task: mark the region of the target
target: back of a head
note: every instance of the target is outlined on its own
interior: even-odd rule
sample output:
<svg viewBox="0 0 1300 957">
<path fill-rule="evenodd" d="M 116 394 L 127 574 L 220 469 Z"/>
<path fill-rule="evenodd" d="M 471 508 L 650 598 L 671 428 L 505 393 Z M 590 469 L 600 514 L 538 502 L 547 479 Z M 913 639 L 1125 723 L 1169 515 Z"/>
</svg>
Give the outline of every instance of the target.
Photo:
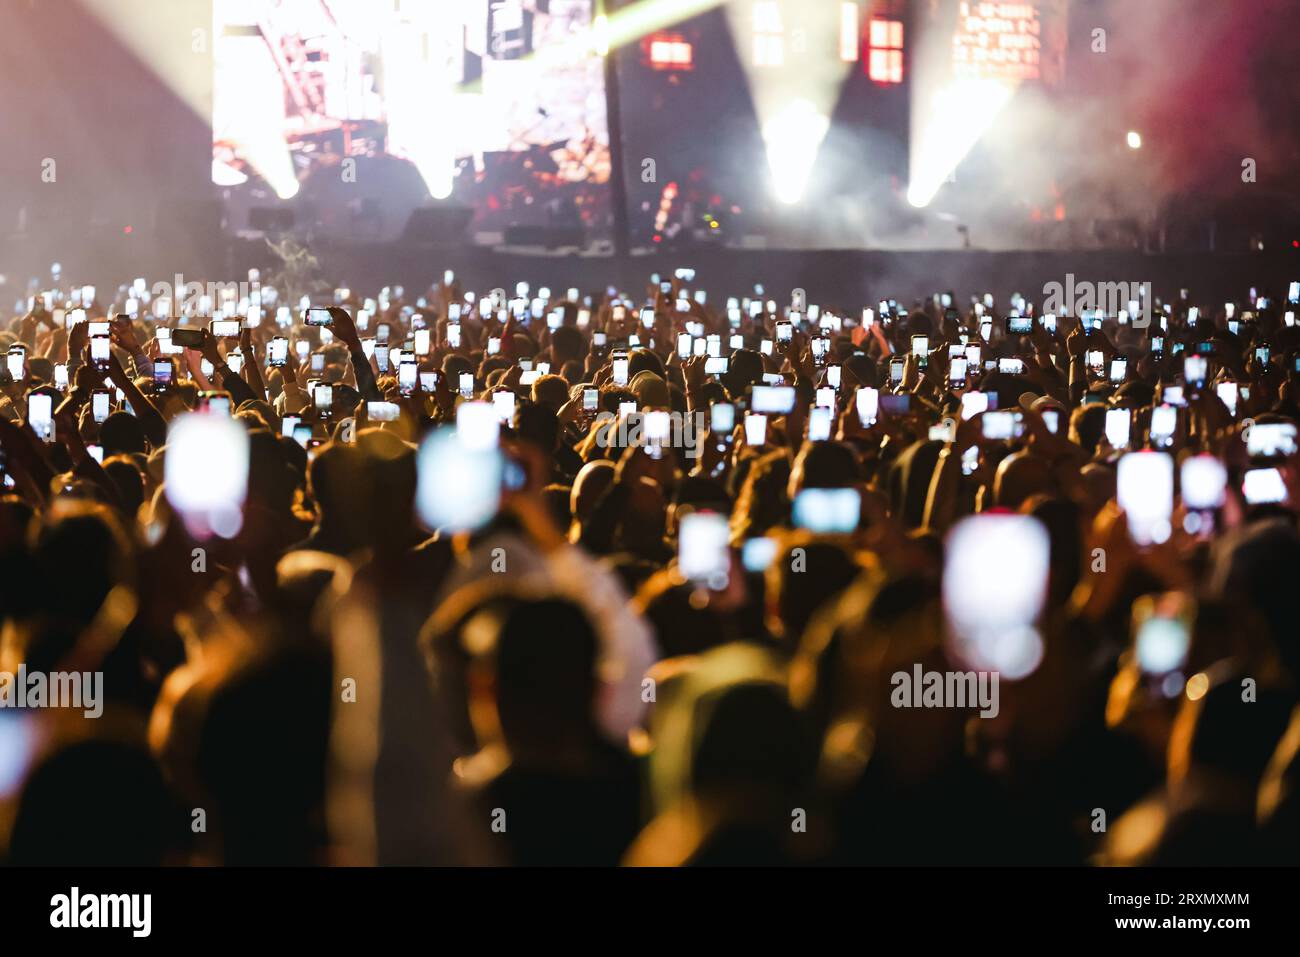
<svg viewBox="0 0 1300 957">
<path fill-rule="evenodd" d="M 776 628 L 783 635 L 788 651 L 793 652 L 808 623 L 820 608 L 835 598 L 855 580 L 861 570 L 848 550 L 841 545 L 804 536 L 797 536 L 790 539 L 783 550 L 769 566 L 767 574 L 769 600 L 773 601 L 777 619 Z"/>
<path fill-rule="evenodd" d="M 142 426 L 137 418 L 124 410 L 111 413 L 100 426 L 100 443 L 103 448 L 105 457 L 126 453 L 145 452 L 147 447 L 145 434 Z"/>
<path fill-rule="evenodd" d="M 560 598 L 519 602 L 506 612 L 497 637 L 494 659 L 498 707 L 507 742 L 521 735 L 536 735 L 545 728 L 561 725 L 571 728 L 593 722 L 597 673 L 598 639 L 589 617 L 576 605 Z"/>
<path fill-rule="evenodd" d="M 628 375 L 629 381 L 642 371 L 649 371 L 662 380 L 665 376 L 665 370 L 663 362 L 658 355 L 646 348 L 635 348 L 629 354 Z"/>
<path fill-rule="evenodd" d="M 393 433 L 379 429 L 366 429 L 357 434 L 357 449 L 363 455 L 366 478 L 366 499 L 372 512 L 371 527 L 376 535 L 390 539 L 394 528 L 404 528 L 410 524 L 417 484 L 417 469 L 415 450 Z"/>
<path fill-rule="evenodd" d="M 856 456 L 848 446 L 834 441 L 806 442 L 795 461 L 794 469 L 796 474 L 792 480 L 799 489 L 825 489 L 849 487 L 861 480 Z"/>
<path fill-rule="evenodd" d="M 1213 592 L 1226 598 L 1247 601 L 1269 627 L 1273 645 L 1293 675 L 1300 676 L 1300 630 L 1296 626 L 1297 605 L 1294 584 L 1296 569 L 1300 567 L 1300 538 L 1291 522 L 1283 519 L 1270 519 L 1253 523 L 1224 537 L 1214 547 L 1210 587 Z"/>
<path fill-rule="evenodd" d="M 783 684 L 758 680 L 741 680 L 707 692 L 695 700 L 690 783 L 696 794 L 723 793 L 744 796 L 745 800 L 763 803 L 794 797 L 807 780 L 812 768 L 812 750 L 801 719 L 790 702 Z"/>
<path fill-rule="evenodd" d="M 1099 404 L 1091 404 L 1075 410 L 1070 417 L 1070 438 L 1090 453 L 1095 453 L 1105 430 L 1106 406 Z"/>
<path fill-rule="evenodd" d="M 1253 791 L 1263 774 L 1289 722 L 1294 700 L 1292 695 L 1267 688 L 1257 688 L 1255 700 L 1245 700 L 1240 681 L 1229 679 L 1212 685 L 1197 701 L 1185 700 L 1178 721 L 1185 731 L 1173 733 L 1171 748 L 1171 777 L 1181 772 L 1207 771 L 1219 778 L 1235 780 Z"/>
<path fill-rule="evenodd" d="M 144 499 L 144 478 L 131 457 L 120 456 L 110 459 L 106 459 L 102 467 L 118 493 L 122 515 L 133 520 Z"/>
<path fill-rule="evenodd" d="M 38 586 L 38 602 L 44 612 L 78 622 L 89 622 L 98 611 L 108 593 L 119 581 L 132 579 L 132 554 L 129 540 L 113 513 L 102 505 L 86 504 L 64 505 L 57 516 L 49 517 L 36 531 L 32 549 L 34 580 Z"/>
<path fill-rule="evenodd" d="M 356 497 L 361 493 L 363 462 L 361 453 L 352 446 L 337 442 L 331 442 L 319 451 L 308 467 L 308 478 L 313 496 L 323 513 L 341 513 L 350 508 L 361 506 Z"/>
<path fill-rule="evenodd" d="M 308 864 L 318 853 L 322 837 L 314 826 L 323 806 L 330 721 L 330 664 L 327 652 L 301 646 L 253 658 L 236 665 L 214 688 L 200 729 L 197 765 L 200 779 L 216 803 L 226 864 Z"/>
<path fill-rule="evenodd" d="M 1049 461 L 1027 450 L 1020 450 L 1009 455 L 999 463 L 994 480 L 994 503 L 1000 507 L 1016 510 L 1028 499 L 1035 495 L 1049 493 L 1054 485 Z"/>
<path fill-rule="evenodd" d="M 658 645 L 665 657 L 696 654 L 737 639 L 739 635 L 733 621 L 711 605 L 700 605 L 695 585 L 679 580 L 668 571 L 660 571 L 647 579 L 635 596 L 634 605 L 655 631 Z"/>
<path fill-rule="evenodd" d="M 532 445 L 546 455 L 553 454 L 559 439 L 560 429 L 556 411 L 546 404 L 530 403 L 520 407 L 515 418 L 515 430 L 520 440 Z"/>
<path fill-rule="evenodd" d="M 559 367 L 569 360 L 581 359 L 586 351 L 586 345 L 582 332 L 571 326 L 561 326 L 551 332 L 551 344 L 554 362 L 553 368 Z"/>
<path fill-rule="evenodd" d="M 753 460 L 746 475 L 735 505 L 732 522 L 733 536 L 739 539 L 754 537 L 763 534 L 773 527 L 784 524 L 789 518 L 790 505 L 787 490 L 791 474 L 791 461 L 784 451 L 776 451 Z"/>
<path fill-rule="evenodd" d="M 557 413 L 560 409 L 569 399 L 567 383 L 563 377 L 557 374 L 551 373 L 537 379 L 533 384 L 531 392 L 531 398 L 533 403 L 549 409 L 553 413 Z"/>
<path fill-rule="evenodd" d="M 169 797 L 162 773 L 148 751 L 128 744 L 91 738 L 67 745 L 51 754 L 31 773 L 20 798 L 11 834 L 9 863 L 21 866 L 162 866 L 184 837 L 185 820 Z"/>
<path fill-rule="evenodd" d="M 255 504 L 277 514 L 288 516 L 298 480 L 289 466 L 288 458 L 277 436 L 267 429 L 255 428 L 249 431 L 249 456 L 248 499 L 251 504 Z"/>
<path fill-rule="evenodd" d="M 616 474 L 616 466 L 608 460 L 603 459 L 585 463 L 575 478 L 571 494 L 570 509 L 575 519 L 582 522 L 589 516 L 604 493 L 613 484 Z"/>
<path fill-rule="evenodd" d="M 746 348 L 734 351 L 729 358 L 727 374 L 722 378 L 729 392 L 738 394 L 754 384 L 761 383 L 764 367 L 761 354 L 754 350 Z"/>
</svg>

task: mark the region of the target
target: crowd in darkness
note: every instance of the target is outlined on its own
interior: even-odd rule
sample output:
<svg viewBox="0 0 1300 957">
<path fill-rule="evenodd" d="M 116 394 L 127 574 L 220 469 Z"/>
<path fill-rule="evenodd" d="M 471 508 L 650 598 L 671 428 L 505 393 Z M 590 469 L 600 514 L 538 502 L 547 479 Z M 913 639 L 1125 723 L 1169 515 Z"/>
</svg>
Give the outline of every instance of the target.
<svg viewBox="0 0 1300 957">
<path fill-rule="evenodd" d="M 0 856 L 11 864 L 1252 864 L 1300 862 L 1300 533 L 1300 342 L 1293 288 L 1213 307 L 1191 294 L 1052 315 L 1038 303 L 948 292 L 909 302 L 778 302 L 761 291 L 709 302 L 684 270 L 631 291 L 463 290 L 451 274 L 426 290 L 338 291 L 325 302 L 278 304 L 272 291 L 160 321 L 137 290 L 38 292 L 4 322 L 0 450 Z M 103 712 L 14 705 L 19 675 L 100 674 Z M 994 673 L 996 702 L 900 699 L 898 675 Z M 1006 546 L 999 528 L 1046 542 L 1041 567 Z M 1023 598 L 1032 606 L 1022 622 L 998 617 Z"/>
</svg>

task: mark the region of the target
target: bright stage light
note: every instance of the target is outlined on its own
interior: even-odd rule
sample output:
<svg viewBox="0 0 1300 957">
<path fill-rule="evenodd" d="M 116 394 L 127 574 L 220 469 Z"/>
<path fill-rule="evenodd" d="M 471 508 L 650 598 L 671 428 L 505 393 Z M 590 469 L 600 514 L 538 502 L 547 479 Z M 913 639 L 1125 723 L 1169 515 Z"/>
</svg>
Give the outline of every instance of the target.
<svg viewBox="0 0 1300 957">
<path fill-rule="evenodd" d="M 433 199 L 444 200 L 453 194 L 457 144 L 429 117 L 438 116 L 450 124 L 473 122 L 474 117 L 468 116 L 456 99 L 450 78 L 444 66 L 454 49 L 457 22 L 450 7 L 430 7 L 422 11 L 422 19 L 413 23 L 394 21 L 387 26 L 381 41 L 387 85 L 388 143 L 390 151 L 413 162 Z M 480 102 L 479 111 L 487 109 Z"/>
<path fill-rule="evenodd" d="M 792 206 L 803 198 L 810 176 L 830 126 L 830 117 L 853 62 L 848 58 L 844 35 L 850 16 L 845 4 L 810 4 L 803 0 L 758 0 L 752 3 L 730 3 L 726 9 L 728 21 L 755 107 L 769 165 L 773 193 L 780 202 Z M 856 30 L 857 8 L 853 5 L 852 22 Z"/>
<path fill-rule="evenodd" d="M 914 111 L 914 143 L 907 200 L 913 207 L 922 208 L 929 204 L 963 159 L 993 125 L 1014 94 L 1018 82 L 998 79 L 960 79 L 951 82 L 936 92 L 927 107 Z"/>
<path fill-rule="evenodd" d="M 610 41 L 609 22 L 607 16 L 601 15 L 595 17 L 592 24 L 592 45 L 597 55 L 603 57 L 608 55 L 610 47 Z"/>
<path fill-rule="evenodd" d="M 1133 150 L 1137 150 L 1141 148 L 1143 143 L 1141 135 L 1135 131 L 1129 131 L 1126 138 L 1128 147 Z"/>
<path fill-rule="evenodd" d="M 829 128 L 829 119 L 806 100 L 795 100 L 765 123 L 762 132 L 775 195 L 782 203 L 793 205 L 802 198 L 821 143 Z"/>
</svg>

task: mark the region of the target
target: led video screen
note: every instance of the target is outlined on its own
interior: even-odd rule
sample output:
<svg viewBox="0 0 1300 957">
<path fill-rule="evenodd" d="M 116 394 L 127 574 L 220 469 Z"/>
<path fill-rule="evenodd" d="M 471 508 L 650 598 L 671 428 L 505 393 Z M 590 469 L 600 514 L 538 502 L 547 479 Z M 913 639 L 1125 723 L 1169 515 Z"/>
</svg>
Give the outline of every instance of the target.
<svg viewBox="0 0 1300 957">
<path fill-rule="evenodd" d="M 583 225 L 595 236 L 608 228 L 610 154 L 601 59 L 591 48 L 592 0 L 405 0 L 382 4 L 367 0 L 214 0 L 213 180 L 230 188 L 261 181 L 284 199 L 303 194 L 347 198 L 340 184 L 393 192 L 408 184 L 408 193 L 468 205 L 474 212 L 471 231 L 493 231 L 512 225 Z"/>
</svg>

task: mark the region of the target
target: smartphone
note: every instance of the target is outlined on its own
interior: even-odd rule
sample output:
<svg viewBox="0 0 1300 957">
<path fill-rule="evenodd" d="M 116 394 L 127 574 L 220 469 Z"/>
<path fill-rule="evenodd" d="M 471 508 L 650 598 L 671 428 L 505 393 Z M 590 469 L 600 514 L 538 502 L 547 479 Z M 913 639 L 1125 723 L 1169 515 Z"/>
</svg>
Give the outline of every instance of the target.
<svg viewBox="0 0 1300 957">
<path fill-rule="evenodd" d="M 677 341 L 677 354 L 680 359 L 686 359 L 691 357 L 693 352 L 693 338 L 689 332 L 683 332 L 678 334 Z"/>
<path fill-rule="evenodd" d="M 1159 677 L 1182 671 L 1185 667 L 1190 649 L 1195 607 L 1187 597 L 1179 593 L 1166 593 L 1161 595 L 1144 595 L 1133 603 L 1134 658 L 1139 668 L 1146 676 Z M 1179 680 L 1173 693 L 1164 692 L 1172 697 L 1182 693 L 1183 682 Z"/>
<path fill-rule="evenodd" d="M 744 540 L 741 551 L 741 563 L 747 573 L 754 574 L 760 574 L 764 573 L 777 556 L 778 544 L 777 539 L 765 536 Z"/>
<path fill-rule="evenodd" d="M 55 438 L 55 432 L 53 418 L 53 397 L 45 393 L 29 393 L 27 400 L 27 423 L 43 443 L 52 443 Z"/>
<path fill-rule="evenodd" d="M 270 342 L 268 348 L 268 364 L 272 367 L 282 367 L 287 363 L 288 345 L 288 338 L 276 336 Z"/>
<path fill-rule="evenodd" d="M 152 378 L 156 387 L 166 388 L 172 384 L 174 371 L 171 361 L 162 359 L 153 360 L 152 367 Z"/>
<path fill-rule="evenodd" d="M 419 379 L 422 390 L 427 393 L 431 393 L 435 391 L 437 387 L 437 378 L 439 374 L 435 371 L 421 371 L 419 374 Z"/>
<path fill-rule="evenodd" d="M 761 447 L 766 444 L 767 416 L 760 413 L 749 413 L 744 420 L 744 425 L 746 444 L 752 447 Z"/>
<path fill-rule="evenodd" d="M 295 429 L 301 421 L 301 415 L 291 413 L 282 416 L 281 436 L 286 437 L 293 438 Z"/>
<path fill-rule="evenodd" d="M 405 396 L 409 396 L 415 391 L 418 381 L 418 363 L 413 360 L 400 362 L 399 371 L 399 393 Z"/>
<path fill-rule="evenodd" d="M 328 383 L 317 383 L 313 389 L 313 400 L 314 406 L 318 413 L 327 416 L 331 413 L 333 396 L 333 385 Z"/>
<path fill-rule="evenodd" d="M 879 396 L 879 406 L 887 415 L 901 416 L 909 413 L 911 396 L 907 394 L 900 395 L 887 394 Z"/>
<path fill-rule="evenodd" d="M 473 373 L 465 372 L 460 374 L 458 383 L 460 394 L 466 398 L 472 398 L 474 392 L 475 382 Z"/>
<path fill-rule="evenodd" d="M 457 406 L 455 430 L 458 439 L 463 447 L 470 450 L 495 449 L 499 447 L 501 421 L 493 403 L 479 401 L 463 402 Z"/>
<path fill-rule="evenodd" d="M 942 602 L 952 637 L 951 651 L 958 660 L 976 669 L 997 671 L 1010 681 L 1025 678 L 1037 668 L 1043 657 L 1043 644 L 1035 626 L 1045 604 L 1050 568 L 1050 540 L 1045 526 L 1033 516 L 992 511 L 967 517 L 955 524 L 946 539 L 941 584 Z"/>
<path fill-rule="evenodd" d="M 629 360 L 626 353 L 617 352 L 612 355 L 613 376 L 612 380 L 615 385 L 621 387 L 626 386 L 628 382 L 628 366 Z"/>
<path fill-rule="evenodd" d="M 102 371 L 107 371 L 110 364 L 110 339 L 106 336 L 91 338 L 91 360 L 95 367 Z"/>
<path fill-rule="evenodd" d="M 322 353 L 313 353 L 310 358 L 310 371 L 314 373 L 319 373 L 324 371 L 325 366 L 326 356 Z"/>
<path fill-rule="evenodd" d="M 414 351 L 417 355 L 424 356 L 429 354 L 431 346 L 431 331 L 426 328 L 414 330 Z M 447 326 L 449 341 L 453 347 L 459 346 L 459 341 L 451 342 L 452 332 L 455 331 L 458 341 L 460 328 L 458 324 Z"/>
<path fill-rule="evenodd" d="M 956 435 L 956 423 L 950 419 L 946 419 L 941 423 L 930 427 L 928 433 L 928 439 L 932 441 L 938 441 L 946 443 L 954 442 Z"/>
<path fill-rule="evenodd" d="M 390 347 L 388 343 L 376 341 L 373 352 L 377 370 L 382 373 L 388 372 L 390 367 Z"/>
<path fill-rule="evenodd" d="M 995 441 L 1007 441 L 1012 439 L 1016 436 L 1017 413 L 1010 410 L 997 411 L 985 411 L 981 418 L 982 435 L 986 440 Z"/>
<path fill-rule="evenodd" d="M 714 590 L 724 590 L 728 584 L 731 560 L 729 541 L 730 536 L 727 516 L 717 513 L 696 511 L 683 516 L 679 527 L 678 546 L 678 570 L 683 578 Z"/>
<path fill-rule="evenodd" d="M 735 426 L 735 405 L 728 403 L 716 403 L 710 407 L 710 431 L 725 441 L 729 441 Z"/>
<path fill-rule="evenodd" d="M 175 328 L 170 331 L 170 341 L 176 346 L 187 348 L 200 348 L 204 341 L 204 334 L 202 330 L 186 328 Z"/>
<path fill-rule="evenodd" d="M 89 338 L 104 337 L 110 337 L 110 323 L 106 320 L 96 320 L 89 322 L 87 333 Z"/>
<path fill-rule="evenodd" d="M 925 335 L 914 335 L 911 339 L 911 353 L 917 360 L 919 368 L 924 369 L 928 367 L 928 346 L 929 338 Z"/>
<path fill-rule="evenodd" d="M 1174 459 L 1169 453 L 1148 450 L 1124 454 L 1119 461 L 1117 476 L 1117 501 L 1126 516 L 1130 534 L 1136 545 L 1144 546 L 1166 542 L 1172 531 L 1171 523 L 1174 501 Z"/>
<path fill-rule="evenodd" d="M 66 391 L 69 385 L 68 368 L 66 363 L 57 363 L 54 368 L 54 383 L 56 387 L 62 391 Z"/>
<path fill-rule="evenodd" d="M 1006 323 L 1006 327 L 1008 335 L 1027 335 L 1032 334 L 1033 328 L 1033 322 L 1032 317 L 1026 316 L 1012 315 L 1007 318 Z"/>
<path fill-rule="evenodd" d="M 1224 404 L 1232 416 L 1236 417 L 1239 394 L 1238 384 L 1234 382 L 1228 381 L 1217 383 L 1215 388 L 1217 396 Z"/>
<path fill-rule="evenodd" d="M 20 382 L 25 379 L 26 371 L 26 350 L 16 347 L 10 349 L 6 356 L 6 366 L 9 377 L 15 382 Z"/>
<path fill-rule="evenodd" d="M 1015 375 L 1020 375 L 1024 373 L 1024 361 L 1020 358 L 999 358 L 998 369 L 1000 373 Z"/>
<path fill-rule="evenodd" d="M 213 319 L 210 324 L 209 329 L 214 338 L 236 339 L 240 336 L 242 325 L 239 319 Z"/>
<path fill-rule="evenodd" d="M 861 512 L 861 494 L 854 488 L 815 488 L 802 490 L 796 494 L 792 507 L 792 524 L 797 528 L 805 529 L 817 534 L 846 534 L 854 532 L 859 525 Z"/>
<path fill-rule="evenodd" d="M 514 417 L 516 406 L 516 395 L 509 391 L 500 391 L 492 393 L 492 404 L 501 423 L 508 425 Z"/>
<path fill-rule="evenodd" d="M 1150 429 L 1150 436 L 1152 444 L 1159 448 L 1168 446 L 1172 444 L 1177 425 L 1177 409 L 1174 405 L 1162 404 L 1152 410 Z"/>
<path fill-rule="evenodd" d="M 1202 454 L 1186 458 L 1180 468 L 1179 482 L 1182 501 L 1187 510 L 1206 511 L 1219 508 L 1225 503 L 1228 477 L 1227 469 L 1218 457 L 1210 454 Z"/>
<path fill-rule="evenodd" d="M 1295 454 L 1297 429 L 1295 424 L 1290 422 L 1254 423 L 1245 434 L 1247 453 L 1252 458 L 1269 458 Z"/>
<path fill-rule="evenodd" d="M 1128 358 L 1120 357 L 1112 360 L 1110 364 L 1109 375 L 1110 382 L 1116 384 L 1121 383 L 1126 379 Z"/>
<path fill-rule="evenodd" d="M 1204 385 L 1208 374 L 1208 361 L 1204 356 L 1194 355 L 1184 358 L 1184 379 L 1186 383 L 1199 387 Z"/>
<path fill-rule="evenodd" d="M 1122 408 L 1108 409 L 1106 413 L 1104 429 L 1107 440 L 1113 449 L 1119 450 L 1127 449 L 1130 443 L 1131 435 L 1131 410 Z"/>
<path fill-rule="evenodd" d="M 199 409 L 207 413 L 228 417 L 231 415 L 232 404 L 229 394 L 223 391 L 207 391 L 199 394 Z"/>
<path fill-rule="evenodd" d="M 808 437 L 810 441 L 817 442 L 828 441 L 831 437 L 833 422 L 834 410 L 824 405 L 819 405 L 810 410 L 808 424 Z"/>
<path fill-rule="evenodd" d="M 869 427 L 874 424 L 878 416 L 879 408 L 879 393 L 877 389 L 872 387 L 860 387 L 855 394 L 855 406 L 862 426 Z"/>
<path fill-rule="evenodd" d="M 583 390 L 583 411 L 587 413 L 593 413 L 597 411 L 599 407 L 599 390 L 595 388 L 588 388 Z"/>
<path fill-rule="evenodd" d="M 303 320 L 306 325 L 310 326 L 325 327 L 332 326 L 333 319 L 328 308 L 324 307 L 310 307 L 305 310 Z M 386 325 L 381 324 L 380 328 L 387 329 Z"/>
<path fill-rule="evenodd" d="M 754 385 L 752 389 L 750 408 L 753 412 L 765 414 L 780 415 L 788 414 L 793 410 L 797 397 L 796 389 L 792 386 L 772 386 Z"/>
<path fill-rule="evenodd" d="M 723 376 L 728 372 L 728 358 L 719 356 L 706 358 L 705 365 L 705 374 L 711 376 Z"/>
<path fill-rule="evenodd" d="M 1250 469 L 1244 473 L 1242 487 L 1243 496 L 1248 505 L 1275 504 L 1286 504 L 1288 500 L 1286 485 L 1280 470 L 1274 467 Z"/>
<path fill-rule="evenodd" d="M 775 329 L 776 337 L 776 342 L 781 345 L 789 343 L 792 339 L 793 331 L 793 325 L 789 322 L 777 322 Z"/>
<path fill-rule="evenodd" d="M 890 378 L 891 384 L 897 384 L 903 382 L 904 372 L 904 359 L 898 357 L 890 359 Z"/>
<path fill-rule="evenodd" d="M 226 416 L 186 413 L 172 421 L 167 438 L 167 453 L 164 459 L 164 492 L 170 504 L 182 518 L 187 529 L 229 538 L 240 530 L 249 474 L 249 434 L 244 425 Z"/>
<path fill-rule="evenodd" d="M 1060 434 L 1060 418 L 1061 412 L 1057 409 L 1050 408 L 1042 410 L 1041 414 L 1044 423 L 1051 434 Z"/>
<path fill-rule="evenodd" d="M 954 389 L 965 385 L 967 377 L 968 365 L 968 360 L 963 356 L 961 357 L 955 357 L 950 360 L 949 375 L 950 384 Z"/>
</svg>

